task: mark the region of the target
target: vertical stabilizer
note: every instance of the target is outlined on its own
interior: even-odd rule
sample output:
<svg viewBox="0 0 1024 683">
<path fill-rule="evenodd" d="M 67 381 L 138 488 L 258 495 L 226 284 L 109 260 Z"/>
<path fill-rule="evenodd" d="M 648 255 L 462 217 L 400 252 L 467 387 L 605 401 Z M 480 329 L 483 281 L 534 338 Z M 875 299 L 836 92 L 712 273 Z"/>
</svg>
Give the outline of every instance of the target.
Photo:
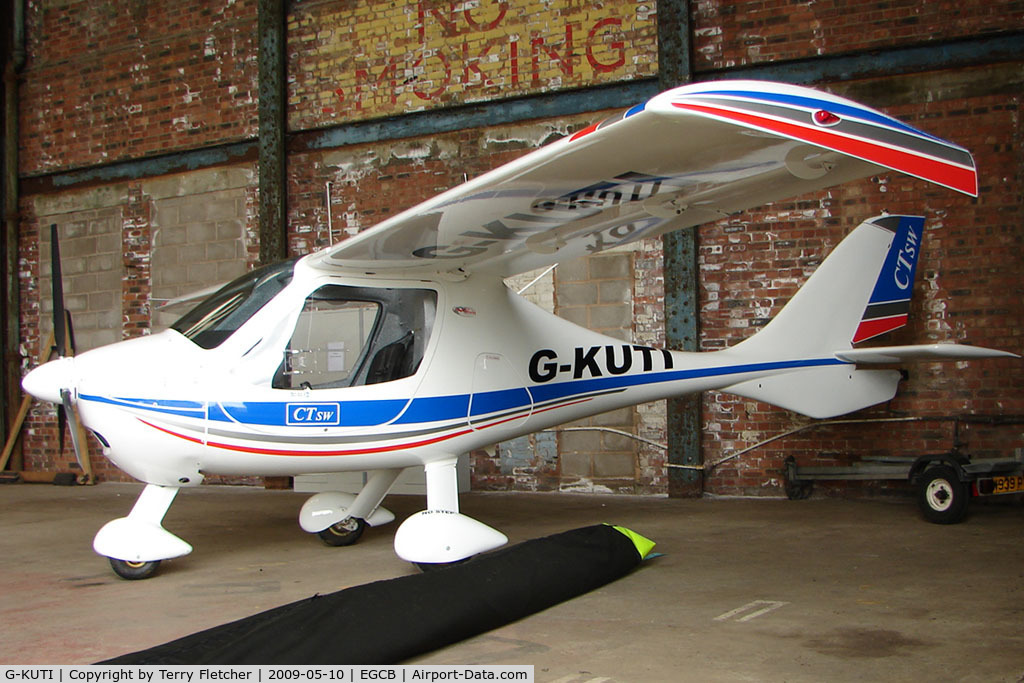
<svg viewBox="0 0 1024 683">
<path fill-rule="evenodd" d="M 724 353 L 733 353 L 746 360 L 807 359 L 841 361 L 836 352 L 851 349 L 852 344 L 906 325 L 917 258 L 919 254 L 924 218 L 911 216 L 881 216 L 863 222 L 840 243 L 776 317 L 760 332 Z M 825 365 L 795 370 L 734 384 L 722 391 L 767 402 L 816 418 L 840 415 L 893 398 L 901 374 L 895 370 L 864 370 L 851 364 Z"/>
<path fill-rule="evenodd" d="M 874 219 L 873 224 L 893 230 L 894 238 L 852 341 L 856 343 L 875 337 L 903 326 L 907 324 L 916 265 L 920 251 L 924 218 L 912 216 L 887 216 Z"/>
<path fill-rule="evenodd" d="M 893 215 L 876 217 L 862 223 L 841 241 L 776 317 L 759 332 L 733 348 L 738 353 L 768 358 L 788 358 L 832 355 L 837 350 L 850 348 L 852 343 L 878 335 L 906 324 L 914 273 L 922 235 L 923 217 Z"/>
</svg>

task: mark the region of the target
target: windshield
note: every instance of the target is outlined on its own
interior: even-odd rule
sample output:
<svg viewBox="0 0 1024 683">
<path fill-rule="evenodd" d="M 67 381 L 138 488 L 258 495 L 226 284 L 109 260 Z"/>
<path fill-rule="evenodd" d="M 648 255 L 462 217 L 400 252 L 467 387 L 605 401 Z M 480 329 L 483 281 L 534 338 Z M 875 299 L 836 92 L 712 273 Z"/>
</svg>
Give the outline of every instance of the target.
<svg viewBox="0 0 1024 683">
<path fill-rule="evenodd" d="M 250 318 L 291 281 L 295 263 L 294 259 L 256 269 L 230 282 L 172 324 L 171 328 L 182 334 L 204 349 L 211 349 L 218 346 Z"/>
</svg>

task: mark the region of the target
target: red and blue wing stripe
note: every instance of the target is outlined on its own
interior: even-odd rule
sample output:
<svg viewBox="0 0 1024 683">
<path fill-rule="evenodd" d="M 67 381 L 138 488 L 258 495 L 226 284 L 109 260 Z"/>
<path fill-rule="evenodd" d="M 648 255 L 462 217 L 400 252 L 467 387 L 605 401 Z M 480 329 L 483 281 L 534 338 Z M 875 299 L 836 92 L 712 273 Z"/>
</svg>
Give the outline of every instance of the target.
<svg viewBox="0 0 1024 683">
<path fill-rule="evenodd" d="M 782 93 L 744 90 L 710 90 L 679 93 L 671 103 L 675 108 L 798 140 L 906 173 L 973 196 L 977 196 L 977 175 L 971 154 L 964 149 L 918 130 L 884 114 L 849 102 Z"/>
</svg>

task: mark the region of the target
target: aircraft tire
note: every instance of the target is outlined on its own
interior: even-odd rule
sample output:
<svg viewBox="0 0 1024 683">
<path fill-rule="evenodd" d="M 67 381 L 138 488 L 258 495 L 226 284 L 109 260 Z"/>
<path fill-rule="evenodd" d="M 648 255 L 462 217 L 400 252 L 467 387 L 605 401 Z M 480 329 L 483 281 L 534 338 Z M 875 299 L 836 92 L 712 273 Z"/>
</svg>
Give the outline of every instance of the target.
<svg viewBox="0 0 1024 683">
<path fill-rule="evenodd" d="M 918 503 L 925 518 L 932 523 L 941 524 L 953 524 L 961 522 L 966 516 L 968 500 L 968 491 L 955 469 L 947 465 L 939 465 L 928 468 L 921 474 L 918 489 Z"/>
<path fill-rule="evenodd" d="M 472 557 L 462 559 L 450 562 L 436 563 L 417 562 L 413 563 L 422 573 L 429 573 L 439 571 L 451 567 L 460 565 L 470 561 Z"/>
<path fill-rule="evenodd" d="M 160 560 L 144 562 L 133 562 L 112 558 L 108 558 L 113 571 L 122 578 L 128 580 L 137 580 L 149 578 L 156 572 L 161 562 Z"/>
<path fill-rule="evenodd" d="M 347 546 L 355 544 L 361 537 L 366 527 L 365 520 L 358 518 L 348 518 L 329 527 L 319 532 L 318 535 L 325 544 L 335 547 Z"/>
</svg>

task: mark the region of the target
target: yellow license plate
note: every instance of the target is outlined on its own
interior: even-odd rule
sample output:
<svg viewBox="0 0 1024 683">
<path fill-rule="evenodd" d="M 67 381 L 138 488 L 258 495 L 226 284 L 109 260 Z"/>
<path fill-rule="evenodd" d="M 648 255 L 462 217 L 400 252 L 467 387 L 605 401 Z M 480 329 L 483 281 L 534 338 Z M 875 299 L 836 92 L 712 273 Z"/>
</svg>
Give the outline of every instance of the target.
<svg viewBox="0 0 1024 683">
<path fill-rule="evenodd" d="M 994 486 L 993 490 L 993 494 L 1015 493 L 1016 492 L 1024 491 L 1024 475 L 1012 475 L 1008 476 L 995 476 L 991 478 Z"/>
</svg>

